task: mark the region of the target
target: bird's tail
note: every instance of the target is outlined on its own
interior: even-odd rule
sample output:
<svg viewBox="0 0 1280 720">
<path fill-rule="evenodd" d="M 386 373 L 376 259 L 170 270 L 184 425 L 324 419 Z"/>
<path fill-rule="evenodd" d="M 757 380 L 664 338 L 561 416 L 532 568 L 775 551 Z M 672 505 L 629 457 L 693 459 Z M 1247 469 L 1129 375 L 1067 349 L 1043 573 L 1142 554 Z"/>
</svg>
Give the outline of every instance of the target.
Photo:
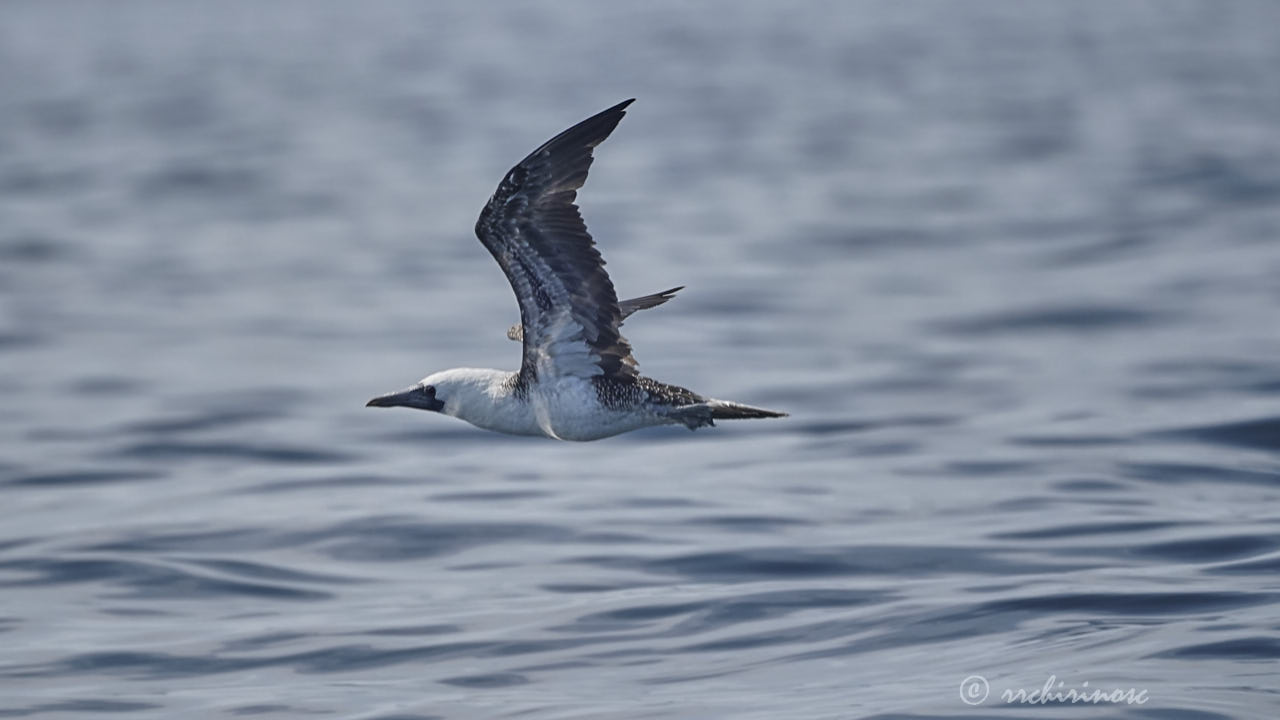
<svg viewBox="0 0 1280 720">
<path fill-rule="evenodd" d="M 786 417 L 788 413 L 769 410 L 732 402 L 713 399 L 709 399 L 704 402 L 681 406 L 668 411 L 668 415 L 676 422 L 682 423 L 691 430 L 715 425 L 714 419 L 749 419 Z"/>
<path fill-rule="evenodd" d="M 715 419 L 750 419 L 788 417 L 788 413 L 770 410 L 733 402 L 717 400 L 707 402 L 712 412 L 711 417 Z"/>
</svg>

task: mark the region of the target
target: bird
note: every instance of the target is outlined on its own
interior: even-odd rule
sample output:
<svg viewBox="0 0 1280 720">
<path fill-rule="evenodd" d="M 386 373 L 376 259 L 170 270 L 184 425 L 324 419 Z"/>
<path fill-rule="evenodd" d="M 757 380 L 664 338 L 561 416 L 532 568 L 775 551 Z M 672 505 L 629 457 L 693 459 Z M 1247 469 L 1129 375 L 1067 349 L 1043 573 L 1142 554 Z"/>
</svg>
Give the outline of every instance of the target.
<svg viewBox="0 0 1280 720">
<path fill-rule="evenodd" d="M 624 318 L 637 310 L 663 303 L 682 287 L 620 303 L 601 256 L 575 202 L 593 161 L 593 150 L 614 132 L 634 97 L 607 109 L 554 136 L 509 170 L 483 208 L 475 225 L 475 234 L 503 270 L 516 296 L 522 321 L 507 332 L 523 344 L 519 371 L 459 367 L 432 373 L 410 387 L 371 398 L 366 407 L 406 407 L 449 415 L 483 429 L 514 435 L 538 436 L 567 441 L 591 441 L 657 425 L 682 425 L 691 430 L 715 425 L 714 420 L 787 417 L 787 413 L 709 397 L 641 375 L 628 340 L 618 331 Z"/>
</svg>

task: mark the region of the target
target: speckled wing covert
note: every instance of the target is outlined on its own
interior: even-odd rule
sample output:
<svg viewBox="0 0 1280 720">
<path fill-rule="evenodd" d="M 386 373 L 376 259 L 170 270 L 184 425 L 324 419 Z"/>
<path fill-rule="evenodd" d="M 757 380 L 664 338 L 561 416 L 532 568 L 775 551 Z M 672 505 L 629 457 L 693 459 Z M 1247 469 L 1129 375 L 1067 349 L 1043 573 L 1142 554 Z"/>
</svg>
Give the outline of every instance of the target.
<svg viewBox="0 0 1280 720">
<path fill-rule="evenodd" d="M 614 288 L 575 203 L 577 190 L 585 183 L 592 160 L 592 149 L 608 137 L 619 123 L 632 99 L 614 106 L 562 132 L 537 149 L 508 172 L 481 213 L 475 228 L 477 236 L 503 269 L 517 297 L 524 333 L 520 382 L 526 384 L 541 377 L 570 376 L 636 376 L 635 363 L 629 343 L 618 331 L 622 316 Z"/>
</svg>

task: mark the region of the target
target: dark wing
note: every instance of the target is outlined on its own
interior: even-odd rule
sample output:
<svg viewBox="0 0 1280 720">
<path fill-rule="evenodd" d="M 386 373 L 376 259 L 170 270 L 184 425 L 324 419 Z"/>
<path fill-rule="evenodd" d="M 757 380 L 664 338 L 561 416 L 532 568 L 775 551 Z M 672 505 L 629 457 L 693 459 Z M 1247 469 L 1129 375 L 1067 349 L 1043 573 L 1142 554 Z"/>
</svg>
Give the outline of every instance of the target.
<svg viewBox="0 0 1280 720">
<path fill-rule="evenodd" d="M 679 286 L 658 293 L 620 301 L 619 306 L 622 320 L 639 310 L 651 308 L 664 303 L 669 300 L 680 290 L 684 289 L 684 286 Z"/>
<path fill-rule="evenodd" d="M 668 290 L 653 294 L 621 301 L 618 302 L 621 320 L 625 319 L 639 310 L 651 308 L 664 303 L 673 297 L 675 293 L 684 288 L 684 286 L 679 286 Z M 507 337 L 511 340 L 519 342 L 523 341 L 523 329 L 520 323 L 509 327 L 507 331 Z"/>
<path fill-rule="evenodd" d="M 541 376 L 632 376 L 636 373 L 630 345 L 618 332 L 622 317 L 613 285 L 574 202 L 587 177 L 593 148 L 609 136 L 633 100 L 627 100 L 570 128 L 541 146 L 509 171 L 479 216 L 475 233 L 503 269 L 518 299 L 524 334 L 520 380 L 527 383 Z"/>
</svg>

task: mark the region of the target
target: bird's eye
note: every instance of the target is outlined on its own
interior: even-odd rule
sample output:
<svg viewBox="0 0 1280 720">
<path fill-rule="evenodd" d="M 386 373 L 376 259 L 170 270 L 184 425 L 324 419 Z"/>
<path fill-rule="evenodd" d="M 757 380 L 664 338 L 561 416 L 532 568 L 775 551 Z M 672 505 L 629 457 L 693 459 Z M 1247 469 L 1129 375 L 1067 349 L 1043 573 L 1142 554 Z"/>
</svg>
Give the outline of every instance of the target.
<svg viewBox="0 0 1280 720">
<path fill-rule="evenodd" d="M 428 395 L 434 396 L 435 392 L 435 387 L 431 385 L 427 385 L 422 388 L 422 391 Z"/>
</svg>

